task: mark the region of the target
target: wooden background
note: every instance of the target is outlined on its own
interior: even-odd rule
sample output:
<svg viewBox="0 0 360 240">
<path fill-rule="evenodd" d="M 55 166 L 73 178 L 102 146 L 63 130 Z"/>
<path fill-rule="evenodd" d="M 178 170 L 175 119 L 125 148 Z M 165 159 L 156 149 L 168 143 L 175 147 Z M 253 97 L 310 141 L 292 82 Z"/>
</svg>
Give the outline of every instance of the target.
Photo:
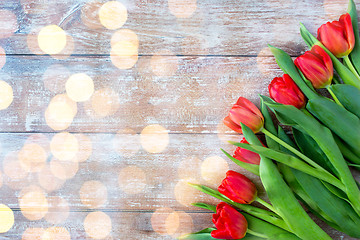
<svg viewBox="0 0 360 240">
<path fill-rule="evenodd" d="M 319 26 L 327 21 L 337 20 L 339 15 L 346 11 L 348 1 L 342 0 L 168 0 L 119 0 L 126 7 L 128 18 L 124 25 L 114 30 L 105 28 L 100 22 L 98 11 L 108 1 L 64 0 L 2 0 L 0 4 L 0 44 L 1 48 L 0 63 L 5 63 L 0 72 L 0 80 L 7 82 L 13 89 L 13 100 L 10 106 L 0 111 L 0 203 L 9 206 L 14 212 L 15 222 L 11 230 L 0 234 L 0 239 L 44 239 L 43 232 L 50 239 L 173 239 L 181 234 L 212 226 L 211 214 L 190 206 L 191 202 L 203 200 L 212 203 L 217 202 L 189 188 L 185 182 L 195 182 L 217 187 L 227 169 L 243 171 L 226 159 L 219 149 L 234 150 L 225 141 L 241 139 L 222 125 L 222 119 L 240 95 L 259 105 L 258 93 L 267 95 L 267 85 L 273 78 L 282 74 L 266 47 L 268 43 L 282 48 L 295 57 L 307 50 L 299 34 L 299 22 L 303 22 L 314 34 Z M 127 28 L 135 33 L 139 41 L 134 63 L 127 69 L 120 69 L 113 64 L 111 39 L 115 32 Z M 67 33 L 67 43 L 64 50 L 49 56 L 38 46 L 37 35 L 39 30 L 48 25 L 58 25 Z M 66 97 L 65 84 L 70 75 L 85 72 L 93 81 L 95 91 L 89 100 L 77 103 Z M 353 239 L 326 227 L 324 227 L 334 239 Z M 265 196 L 259 181 L 254 175 L 246 173 L 258 186 L 260 196 Z M 58 104 L 50 107 L 55 96 Z"/>
</svg>

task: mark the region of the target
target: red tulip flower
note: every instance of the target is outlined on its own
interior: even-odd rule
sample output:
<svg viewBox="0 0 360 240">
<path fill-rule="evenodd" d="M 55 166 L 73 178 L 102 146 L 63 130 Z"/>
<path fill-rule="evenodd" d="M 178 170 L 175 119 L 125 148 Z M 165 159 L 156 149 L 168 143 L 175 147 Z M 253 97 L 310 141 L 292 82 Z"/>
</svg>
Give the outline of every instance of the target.
<svg viewBox="0 0 360 240">
<path fill-rule="evenodd" d="M 256 133 L 260 131 L 263 127 L 264 122 L 264 118 L 262 114 L 258 108 L 250 101 L 246 98 L 240 97 L 236 103 L 233 106 L 229 112 L 228 116 L 224 118 L 223 122 L 227 126 L 233 130 L 237 132 L 242 133 L 240 123 L 244 124 Z"/>
<path fill-rule="evenodd" d="M 226 174 L 226 178 L 222 181 L 221 185 L 218 187 L 218 191 L 230 199 L 236 202 L 243 204 L 249 204 L 253 202 L 256 198 L 257 196 L 257 190 L 255 185 L 245 176 L 241 174 L 231 170 L 229 170 Z"/>
<path fill-rule="evenodd" d="M 217 205 L 215 214 L 213 214 L 213 218 L 212 220 L 215 225 L 216 229 L 211 232 L 211 237 L 219 239 L 239 239 L 243 238 L 246 234 L 247 229 L 248 225 L 246 218 L 239 212 L 235 209 L 229 205 L 223 202 L 222 202 Z"/>
<path fill-rule="evenodd" d="M 260 163 L 260 155 L 251 151 L 244 149 L 240 147 L 237 147 L 234 153 L 233 157 L 239 160 L 240 161 L 247 163 L 259 165 Z M 240 143 L 244 143 L 249 144 L 249 142 L 243 137 Z"/>
<path fill-rule="evenodd" d="M 333 76 L 333 65 L 330 57 L 319 45 L 314 45 L 310 51 L 307 51 L 302 55 L 295 59 L 294 63 L 300 70 L 304 75 L 312 84 L 316 89 L 326 87 L 331 84 Z"/>
<path fill-rule="evenodd" d="M 328 22 L 320 26 L 318 30 L 318 40 L 323 43 L 326 48 L 333 53 L 336 57 L 341 58 L 346 56 L 353 50 L 355 43 L 355 39 L 350 15 L 347 13 L 340 16 L 339 21 Z"/>
<path fill-rule="evenodd" d="M 303 108 L 306 104 L 306 98 L 294 81 L 293 81 L 289 75 L 285 74 L 284 73 L 283 77 L 277 77 L 272 80 L 268 87 L 269 92 L 272 99 L 277 102 L 286 105 L 292 105 L 299 109 Z"/>
</svg>

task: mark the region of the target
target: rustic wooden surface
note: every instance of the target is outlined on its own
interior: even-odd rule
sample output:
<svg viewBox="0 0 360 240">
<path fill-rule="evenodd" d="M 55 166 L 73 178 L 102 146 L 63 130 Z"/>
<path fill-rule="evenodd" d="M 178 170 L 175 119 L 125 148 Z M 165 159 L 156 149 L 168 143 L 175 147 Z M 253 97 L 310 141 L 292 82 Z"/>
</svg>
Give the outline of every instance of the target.
<svg viewBox="0 0 360 240">
<path fill-rule="evenodd" d="M 299 22 L 303 22 L 313 33 L 323 23 L 337 19 L 347 9 L 347 0 L 263 0 L 257 1 L 235 0 L 118 0 L 126 7 L 128 18 L 124 25 L 115 30 L 104 28 L 99 21 L 98 11 L 107 0 L 5 0 L 0 2 L 0 67 L 0 80 L 7 82 L 13 89 L 13 100 L 10 106 L 0 111 L 0 203 L 9 206 L 14 212 L 15 222 L 11 230 L 0 234 L 0 239 L 41 239 L 45 231 L 49 239 L 89 239 L 93 238 L 114 239 L 173 239 L 179 235 L 211 226 L 211 214 L 190 206 L 191 201 L 204 201 L 212 203 L 216 201 L 189 188 L 185 183 L 191 181 L 216 187 L 228 168 L 245 173 L 257 184 L 260 197 L 265 195 L 258 178 L 244 171 L 226 159 L 219 149 L 234 150 L 225 142 L 241 138 L 224 127 L 221 122 L 232 103 L 241 95 L 258 104 L 258 94 L 267 94 L 267 85 L 274 77 L 282 74 L 266 47 L 268 43 L 282 48 L 295 57 L 305 51 L 306 47 L 299 34 Z M 111 39 L 116 30 L 129 29 L 135 33 L 139 41 L 134 64 L 128 69 L 120 69 L 113 64 Z M 95 91 L 89 100 L 77 103 L 65 97 L 65 84 L 70 75 L 84 72 L 93 79 Z M 67 33 L 67 44 L 61 53 L 49 55 L 39 48 L 37 37 L 39 30 L 48 25 L 58 25 Z M 335 239 L 353 239 L 327 227 L 323 227 Z M 49 103 L 61 96 L 61 104 L 52 109 Z M 65 131 L 68 138 L 56 139 Z M 89 219 L 94 212 L 96 217 Z M 67 140 L 70 144 L 62 146 Z"/>
</svg>

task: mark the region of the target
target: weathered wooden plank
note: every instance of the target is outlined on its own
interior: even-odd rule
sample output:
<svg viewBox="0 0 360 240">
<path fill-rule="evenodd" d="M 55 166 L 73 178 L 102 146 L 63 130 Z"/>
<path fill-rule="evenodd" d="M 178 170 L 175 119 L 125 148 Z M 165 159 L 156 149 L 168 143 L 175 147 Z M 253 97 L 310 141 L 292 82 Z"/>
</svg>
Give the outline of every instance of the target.
<svg viewBox="0 0 360 240">
<path fill-rule="evenodd" d="M 268 43 L 281 47 L 293 55 L 297 55 L 305 50 L 305 45 L 301 39 L 299 32 L 299 22 L 303 22 L 314 34 L 319 26 L 327 21 L 337 20 L 339 15 L 345 12 L 347 8 L 347 0 L 325 1 L 320 0 L 284 1 L 275 1 L 271 0 L 251 1 L 219 0 L 203 1 L 186 0 L 168 4 L 168 0 L 154 1 L 126 1 L 121 1 L 128 10 L 128 19 L 122 28 L 131 29 L 137 34 L 140 41 L 139 55 L 151 55 L 165 49 L 175 54 L 196 55 L 258 55 Z M 74 40 L 74 54 L 110 54 L 110 40 L 115 30 L 108 30 L 99 23 L 97 12 L 106 0 L 100 0 L 98 4 L 83 0 L 73 1 L 69 0 L 36 2 L 27 0 L 15 1 L 1 1 L 0 8 L 12 11 L 17 17 L 18 26 L 15 33 L 12 37 L 1 40 L 1 46 L 5 48 L 7 54 L 18 54 L 41 53 L 37 47 L 33 46 L 29 49 L 27 45 L 28 34 L 37 29 L 52 24 L 60 25 Z M 4 32 L 11 32 L 12 20 L 4 17 Z M 178 16 L 187 18 L 176 18 L 172 12 Z M 356 2 L 360 9 L 360 2 Z M 31 49 L 35 49 L 33 53 Z"/>
<path fill-rule="evenodd" d="M 44 198 L 62 197 L 72 210 L 100 209 L 117 210 L 150 210 L 163 207 L 168 207 L 178 210 L 196 210 L 190 204 L 197 201 L 203 201 L 216 204 L 217 200 L 202 194 L 188 186 L 186 182 L 200 183 L 216 188 L 224 177 L 227 170 L 232 169 L 242 172 L 255 182 L 258 188 L 259 196 L 264 197 L 264 191 L 258 177 L 242 169 L 226 158 L 219 148 L 232 152 L 235 149 L 224 140 L 239 140 L 240 136 L 229 135 L 201 134 L 156 134 L 151 136 L 131 134 L 91 134 L 85 136 L 81 134 L 68 135 L 58 141 L 59 134 L 0 134 L 1 150 L 1 160 L 0 177 L 3 183 L 1 189 L 0 202 L 16 209 L 22 208 L 21 200 L 27 192 L 43 192 Z M 58 161 L 71 154 L 76 157 L 69 160 Z M 75 137 L 75 143 L 70 137 Z M 77 149 L 72 146 L 79 145 Z"/>
<path fill-rule="evenodd" d="M 267 95 L 267 85 L 274 77 L 282 74 L 272 57 L 186 57 L 170 56 L 158 58 L 153 58 L 149 56 L 141 57 L 133 68 L 128 70 L 119 70 L 111 62 L 109 57 L 73 57 L 61 62 L 48 57 L 36 56 L 7 56 L 7 62 L 0 72 L 0 79 L 7 82 L 13 87 L 14 99 L 11 105 L 5 110 L 0 110 L 0 132 L 22 132 L 26 131 L 46 132 L 65 129 L 72 132 L 115 132 L 123 128 L 130 127 L 139 133 L 147 124 L 159 124 L 174 133 L 195 132 L 211 133 L 218 132 L 218 126 L 234 102 L 241 96 L 248 98 L 255 103 L 259 104 L 258 94 Z M 52 128 L 49 127 L 45 114 L 51 100 L 56 94 L 61 94 L 65 92 L 65 84 L 69 76 L 78 73 L 85 73 L 93 79 L 95 91 L 91 99 L 85 102 L 72 103 L 71 106 L 77 106 L 74 119 L 71 114 L 62 109 L 54 108 L 50 120 Z M 53 128 L 54 121 L 59 124 Z"/>
<path fill-rule="evenodd" d="M 86 219 L 90 212 L 70 212 L 68 218 L 62 222 L 57 224 L 50 223 L 43 219 L 39 221 L 29 221 L 18 211 L 14 211 L 15 219 L 15 224 L 7 233 L 0 233 L 0 239 L 21 239 L 25 240 L 44 239 L 60 239 L 64 240 L 77 239 L 95 239 L 90 236 L 101 236 L 108 240 L 113 239 L 173 239 L 178 236 L 193 231 L 198 231 L 209 226 L 212 226 L 210 213 L 187 213 L 180 211 L 169 211 L 160 212 L 160 214 L 155 214 L 151 212 L 104 212 L 109 218 L 111 222 L 101 222 L 91 221 L 86 224 Z M 41 238 L 45 234 L 49 238 Z M 86 226 L 90 226 L 93 228 L 89 230 Z M 53 235 L 48 234 L 53 232 Z"/>
</svg>

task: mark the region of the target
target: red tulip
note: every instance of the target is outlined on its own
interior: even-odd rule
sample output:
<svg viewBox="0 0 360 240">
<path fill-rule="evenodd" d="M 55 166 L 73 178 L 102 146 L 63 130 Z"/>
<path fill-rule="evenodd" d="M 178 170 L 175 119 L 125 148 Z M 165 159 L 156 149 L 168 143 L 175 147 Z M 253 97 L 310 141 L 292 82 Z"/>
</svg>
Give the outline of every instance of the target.
<svg viewBox="0 0 360 240">
<path fill-rule="evenodd" d="M 303 108 L 306 104 L 306 98 L 299 88 L 291 78 L 289 75 L 285 74 L 284 73 L 283 77 L 277 77 L 272 80 L 268 87 L 269 92 L 272 99 L 277 102 L 286 105 L 292 105 L 299 109 Z"/>
<path fill-rule="evenodd" d="M 248 225 L 246 218 L 239 212 L 229 205 L 223 202 L 222 202 L 217 205 L 215 214 L 213 214 L 213 218 L 212 220 L 215 225 L 217 229 L 212 231 L 211 236 L 218 239 L 240 239 L 244 237 L 246 233 Z"/>
<path fill-rule="evenodd" d="M 318 30 L 318 40 L 324 44 L 327 49 L 333 53 L 336 57 L 341 58 L 348 55 L 354 47 L 355 43 L 355 39 L 350 15 L 347 13 L 340 16 L 339 21 L 328 22 L 320 26 Z"/>
<path fill-rule="evenodd" d="M 245 176 L 241 174 L 231 170 L 229 170 L 226 174 L 226 178 L 222 181 L 221 185 L 218 187 L 218 191 L 222 194 L 226 196 L 230 199 L 236 202 L 243 204 L 249 204 L 253 202 L 256 198 L 257 196 L 257 190 L 255 185 Z"/>
<path fill-rule="evenodd" d="M 234 153 L 233 157 L 239 160 L 240 161 L 247 163 L 259 165 L 260 163 L 260 158 L 259 154 L 253 152 L 246 149 L 240 148 L 242 147 L 237 147 Z M 244 143 L 249 144 L 249 142 L 243 137 L 240 143 Z"/>
<path fill-rule="evenodd" d="M 224 118 L 223 122 L 227 126 L 233 130 L 237 132 L 242 133 L 240 123 L 244 124 L 256 133 L 262 129 L 264 122 L 263 116 L 259 110 L 252 102 L 245 98 L 240 97 L 236 103 L 233 106 L 229 112 L 228 116 Z"/>
<path fill-rule="evenodd" d="M 319 45 L 314 45 L 311 50 L 312 51 L 307 51 L 302 55 L 295 59 L 294 63 L 301 71 L 304 75 L 312 84 L 316 89 L 326 87 L 331 84 L 333 76 L 333 65 L 330 57 Z"/>
</svg>

